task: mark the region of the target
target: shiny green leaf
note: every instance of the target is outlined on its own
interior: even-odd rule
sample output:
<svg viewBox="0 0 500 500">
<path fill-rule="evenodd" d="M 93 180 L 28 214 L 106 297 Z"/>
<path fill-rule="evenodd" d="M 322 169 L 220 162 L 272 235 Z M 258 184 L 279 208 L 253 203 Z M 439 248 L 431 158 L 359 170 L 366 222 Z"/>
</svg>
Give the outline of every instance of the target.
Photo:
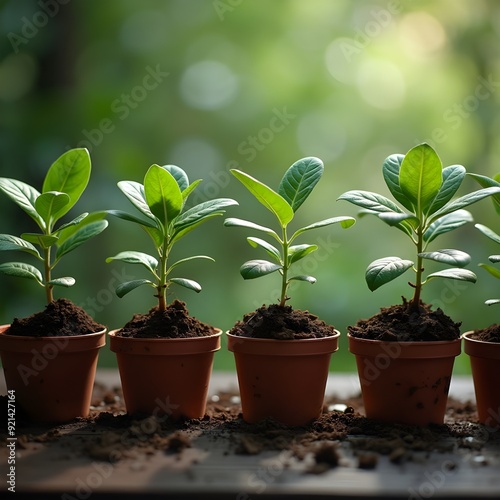
<svg viewBox="0 0 500 500">
<path fill-rule="evenodd" d="M 134 280 L 122 283 L 116 287 L 115 291 L 118 297 L 121 298 L 133 290 L 143 285 L 149 285 L 155 288 L 155 284 L 149 280 L 145 279 L 137 279 L 139 280 Z"/>
<path fill-rule="evenodd" d="M 439 278 L 443 278 L 470 282 L 475 283 L 477 279 L 476 275 L 473 272 L 466 269 L 456 268 L 451 268 L 453 269 L 448 269 L 436 272 L 431 274 L 427 276 L 426 280 L 439 277 Z"/>
<path fill-rule="evenodd" d="M 169 281 L 172 283 L 174 283 L 196 292 L 200 292 L 202 289 L 201 285 L 197 282 L 193 280 L 189 279 L 181 278 L 171 278 Z"/>
<path fill-rule="evenodd" d="M 108 263 L 112 261 L 119 261 L 124 262 L 130 264 L 139 264 L 143 266 L 147 269 L 152 273 L 155 274 L 158 266 L 158 260 L 154 257 L 149 255 L 142 252 L 134 251 L 123 251 L 112 257 L 108 257 L 105 261 Z"/>
<path fill-rule="evenodd" d="M 274 272 L 282 268 L 282 266 L 265 260 L 253 260 L 245 262 L 240 269 L 240 273 L 244 279 L 254 279 Z"/>
<path fill-rule="evenodd" d="M 423 241 L 428 243 L 434 240 L 437 236 L 456 229 L 470 222 L 473 222 L 473 218 L 469 211 L 463 210 L 457 210 L 456 212 L 450 213 L 436 220 L 431 224 L 428 227 L 423 236 Z"/>
<path fill-rule="evenodd" d="M 466 174 L 466 171 L 464 167 L 460 165 L 453 165 L 443 169 L 442 173 L 443 177 L 443 182 L 438 192 L 426 212 L 428 214 L 433 214 L 439 210 L 451 200 L 459 188 Z"/>
<path fill-rule="evenodd" d="M 463 267 L 470 263 L 471 259 L 470 255 L 462 251 L 454 249 L 442 249 L 436 251 L 419 253 L 418 255 L 425 259 L 431 260 L 449 265 L 460 267 Z"/>
<path fill-rule="evenodd" d="M 0 178 L 0 190 L 6 195 L 32 218 L 43 231 L 46 226 L 44 220 L 38 213 L 35 207 L 36 200 L 40 194 L 36 189 L 25 183 L 14 179 L 4 178 Z"/>
<path fill-rule="evenodd" d="M 56 262 L 64 255 L 74 250 L 87 241 L 101 233 L 108 225 L 107 220 L 102 220 L 94 222 L 85 225 L 62 243 L 58 247 L 56 253 Z"/>
<path fill-rule="evenodd" d="M 67 288 L 73 286 L 76 282 L 75 278 L 69 277 L 63 277 L 61 278 L 56 278 L 51 280 L 46 284 L 50 285 L 66 287 Z"/>
<path fill-rule="evenodd" d="M 404 260 L 398 257 L 388 257 L 374 260 L 368 267 L 365 274 L 366 283 L 372 292 L 381 286 L 393 280 L 401 275 L 413 266 L 413 262 L 408 260 Z"/>
<path fill-rule="evenodd" d="M 38 269 L 31 265 L 23 263 L 15 262 L 9 262 L 7 263 L 0 264 L 0 273 L 17 277 L 32 279 L 36 281 L 43 286 L 43 279 L 42 275 Z"/>
<path fill-rule="evenodd" d="M 56 214 L 60 212 L 70 202 L 70 198 L 68 194 L 61 192 L 49 191 L 41 194 L 35 201 L 35 207 L 37 211 L 44 220 L 47 227 L 51 227 Z"/>
<path fill-rule="evenodd" d="M 248 237 L 247 240 L 251 246 L 255 248 L 260 247 L 264 249 L 268 254 L 276 260 L 281 263 L 281 255 L 278 249 L 264 240 L 259 238 L 253 237 Z"/>
<path fill-rule="evenodd" d="M 401 189 L 399 181 L 400 171 L 401 165 L 405 156 L 401 154 L 393 154 L 386 158 L 383 164 L 382 170 L 384 179 L 386 184 L 394 198 L 406 208 L 411 211 L 413 210 L 412 204 Z"/>
<path fill-rule="evenodd" d="M 289 264 L 291 264 L 300 260 L 318 249 L 318 245 L 302 244 L 300 245 L 293 245 L 288 248 L 288 252 Z"/>
<path fill-rule="evenodd" d="M 21 251 L 28 253 L 34 256 L 39 259 L 42 259 L 41 255 L 35 247 L 29 242 L 21 238 L 12 235 L 0 234 L 0 251 L 8 251 L 12 250 Z"/>
</svg>

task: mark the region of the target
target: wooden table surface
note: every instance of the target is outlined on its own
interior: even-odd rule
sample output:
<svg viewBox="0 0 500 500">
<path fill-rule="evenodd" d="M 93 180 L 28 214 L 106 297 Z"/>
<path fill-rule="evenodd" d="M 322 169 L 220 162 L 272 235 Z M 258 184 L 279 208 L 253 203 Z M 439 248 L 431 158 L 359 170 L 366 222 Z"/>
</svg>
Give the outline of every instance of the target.
<svg viewBox="0 0 500 500">
<path fill-rule="evenodd" d="M 155 455 L 124 460 L 114 463 L 96 461 L 84 456 L 75 455 L 63 447 L 42 445 L 17 450 L 16 477 L 16 498 L 64 499 L 163 498 L 235 499 L 240 500 L 277 498 L 344 498 L 353 500 L 359 498 L 422 499 L 426 498 L 441 499 L 500 498 L 500 450 L 498 439 L 495 445 L 478 451 L 473 449 L 450 453 L 423 453 L 422 460 L 395 465 L 385 456 L 381 456 L 375 469 L 363 470 L 356 467 L 347 452 L 339 466 L 319 475 L 304 473 L 304 461 L 292 462 L 285 452 L 268 451 L 255 455 L 243 455 L 227 454 L 227 447 L 202 435 L 194 448 L 184 449 L 179 458 L 158 451 Z M 333 373 L 328 380 L 327 392 L 343 397 L 359 393 L 357 375 Z M 461 400 L 475 400 L 470 377 L 454 377 L 449 394 Z M 214 373 L 211 381 L 210 394 L 238 389 L 234 373 Z M 111 387 L 119 385 L 117 370 L 98 370 L 97 381 Z M 7 449 L 0 452 L 0 470 L 3 483 L 0 487 L 0 498 L 6 498 Z M 447 467 L 453 461 L 455 468 Z M 5 394 L 4 385 L 0 393 Z"/>
</svg>

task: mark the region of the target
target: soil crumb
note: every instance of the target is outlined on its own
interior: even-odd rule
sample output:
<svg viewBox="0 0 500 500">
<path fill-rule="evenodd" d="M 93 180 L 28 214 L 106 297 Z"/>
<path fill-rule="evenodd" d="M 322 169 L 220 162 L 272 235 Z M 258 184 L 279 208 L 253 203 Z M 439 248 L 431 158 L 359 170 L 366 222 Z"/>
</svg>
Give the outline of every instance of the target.
<svg viewBox="0 0 500 500">
<path fill-rule="evenodd" d="M 352 337 L 376 340 L 401 342 L 410 341 L 441 341 L 459 339 L 461 323 L 456 323 L 439 308 L 433 312 L 430 305 L 421 302 L 419 312 L 414 312 L 409 309 L 409 303 L 403 296 L 403 303 L 386 308 L 382 308 L 379 313 L 368 319 L 358 321 L 356 325 L 347 327 Z"/>
<path fill-rule="evenodd" d="M 242 321 L 237 322 L 230 331 L 232 335 L 257 338 L 264 338 L 280 340 L 289 340 L 319 338 L 331 336 L 335 333 L 334 327 L 327 324 L 316 316 L 307 311 L 295 310 L 290 306 L 281 306 L 277 304 L 272 304 L 268 306 L 264 305 L 255 311 L 244 316 Z"/>
<path fill-rule="evenodd" d="M 123 337 L 146 338 L 183 338 L 207 336 L 212 335 L 216 333 L 216 329 L 190 316 L 185 303 L 175 299 L 163 312 L 159 310 L 157 306 L 153 308 L 146 314 L 136 314 L 116 335 Z"/>
<path fill-rule="evenodd" d="M 6 333 L 10 335 L 43 337 L 50 336 L 71 336 L 91 334 L 102 330 L 106 327 L 96 322 L 81 308 L 65 298 L 61 298 L 48 304 L 43 311 L 34 314 L 26 318 L 15 318 Z"/>
</svg>

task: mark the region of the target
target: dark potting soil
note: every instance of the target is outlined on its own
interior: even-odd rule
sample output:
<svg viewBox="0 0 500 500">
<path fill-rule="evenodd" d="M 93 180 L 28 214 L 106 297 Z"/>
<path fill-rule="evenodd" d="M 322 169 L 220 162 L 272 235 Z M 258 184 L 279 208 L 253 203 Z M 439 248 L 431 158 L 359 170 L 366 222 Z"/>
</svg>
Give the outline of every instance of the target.
<svg viewBox="0 0 500 500">
<path fill-rule="evenodd" d="M 409 309 L 409 304 L 403 296 L 403 303 L 386 308 L 382 308 L 379 313 L 366 320 L 359 320 L 355 326 L 349 326 L 348 331 L 353 337 L 376 340 L 404 342 L 409 341 L 441 341 L 459 339 L 461 323 L 456 323 L 439 308 L 433 311 L 430 305 L 420 302 L 420 312 L 414 312 Z"/>
<path fill-rule="evenodd" d="M 182 338 L 208 336 L 216 333 L 216 329 L 190 316 L 185 304 L 179 300 L 175 300 L 162 312 L 156 307 L 152 308 L 147 314 L 137 314 L 116 334 L 122 337 L 145 338 Z"/>
<path fill-rule="evenodd" d="M 243 421 L 238 394 L 223 391 L 209 398 L 205 416 L 200 419 L 183 420 L 175 422 L 164 416 L 126 415 L 120 388 L 109 388 L 97 384 L 94 389 L 91 415 L 66 424 L 56 425 L 31 423 L 20 413 L 16 413 L 16 433 L 18 447 L 27 449 L 33 446 L 61 446 L 65 455 L 71 453 L 94 460 L 113 462 L 125 460 L 136 460 L 140 457 L 152 457 L 159 451 L 180 459 L 186 449 L 192 450 L 193 463 L 213 446 L 222 451 L 223 455 L 257 455 L 266 451 L 286 451 L 288 457 L 304 462 L 309 473 L 317 474 L 338 466 L 357 467 L 363 469 L 375 469 L 381 456 L 386 456 L 395 466 L 410 461 L 421 461 L 432 452 L 456 454 L 457 463 L 472 452 L 480 454 L 482 448 L 500 449 L 500 432 L 489 431 L 478 423 L 475 405 L 450 398 L 444 424 L 421 427 L 377 422 L 364 417 L 362 400 L 360 396 L 341 399 L 333 395 L 326 398 L 322 415 L 307 426 L 290 428 L 269 418 L 253 425 Z M 7 397 L 3 395 L 0 400 L 0 441 L 6 439 Z M 450 468 L 458 465 L 448 460 Z"/>
<path fill-rule="evenodd" d="M 500 324 L 494 324 L 484 329 L 475 330 L 471 337 L 473 339 L 488 342 L 500 343 Z"/>
<path fill-rule="evenodd" d="M 76 305 L 69 300 L 64 298 L 60 298 L 48 304 L 44 310 L 22 319 L 15 318 L 6 333 L 10 335 L 23 336 L 33 336 L 37 337 L 48 336 L 71 336 L 91 334 L 102 330 L 106 327 L 98 323 L 80 307 Z"/>
<path fill-rule="evenodd" d="M 242 321 L 237 322 L 230 331 L 232 335 L 257 338 L 265 338 L 281 340 L 290 340 L 320 338 L 334 335 L 334 327 L 327 324 L 316 316 L 306 311 L 292 309 L 292 306 L 281 306 L 277 304 L 272 304 L 268 306 L 264 305 L 255 311 L 244 316 Z"/>
</svg>

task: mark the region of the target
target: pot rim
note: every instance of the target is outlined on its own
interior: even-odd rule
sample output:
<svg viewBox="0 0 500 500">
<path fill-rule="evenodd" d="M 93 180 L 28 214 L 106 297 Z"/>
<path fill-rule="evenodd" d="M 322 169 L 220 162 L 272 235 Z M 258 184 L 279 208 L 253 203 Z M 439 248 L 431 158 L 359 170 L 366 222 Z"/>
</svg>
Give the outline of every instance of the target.
<svg viewBox="0 0 500 500">
<path fill-rule="evenodd" d="M 461 336 L 464 340 L 464 352 L 470 356 L 480 357 L 481 358 L 500 359 L 500 343 L 494 342 L 489 342 L 476 339 L 470 338 L 470 335 L 474 333 L 474 329 L 466 332 Z"/>
<path fill-rule="evenodd" d="M 40 340 L 52 340 L 61 338 L 68 339 L 72 338 L 75 339 L 88 338 L 101 335 L 107 332 L 107 326 L 97 332 L 93 332 L 88 334 L 74 335 L 68 335 L 46 336 L 38 336 L 16 335 L 11 335 L 5 332 L 6 329 L 12 325 L 9 324 L 0 325 L 0 335 L 9 338 L 23 339 Z"/>
<path fill-rule="evenodd" d="M 371 339 L 364 339 L 355 337 L 348 333 L 349 350 L 352 354 L 372 357 L 382 354 L 395 358 L 439 358 L 453 356 L 458 356 L 461 352 L 461 347 L 462 337 L 453 340 L 435 341 L 386 341 Z M 431 352 L 426 352 L 431 348 Z M 397 349 L 393 348 L 397 345 Z"/>
<path fill-rule="evenodd" d="M 340 331 L 334 329 L 334 334 L 330 336 L 317 338 L 285 340 L 247 337 L 234 335 L 226 331 L 226 335 L 228 340 L 228 350 L 232 352 L 263 355 L 271 355 L 293 356 L 310 355 L 332 353 L 338 351 L 338 343 L 340 336 Z"/>
</svg>

